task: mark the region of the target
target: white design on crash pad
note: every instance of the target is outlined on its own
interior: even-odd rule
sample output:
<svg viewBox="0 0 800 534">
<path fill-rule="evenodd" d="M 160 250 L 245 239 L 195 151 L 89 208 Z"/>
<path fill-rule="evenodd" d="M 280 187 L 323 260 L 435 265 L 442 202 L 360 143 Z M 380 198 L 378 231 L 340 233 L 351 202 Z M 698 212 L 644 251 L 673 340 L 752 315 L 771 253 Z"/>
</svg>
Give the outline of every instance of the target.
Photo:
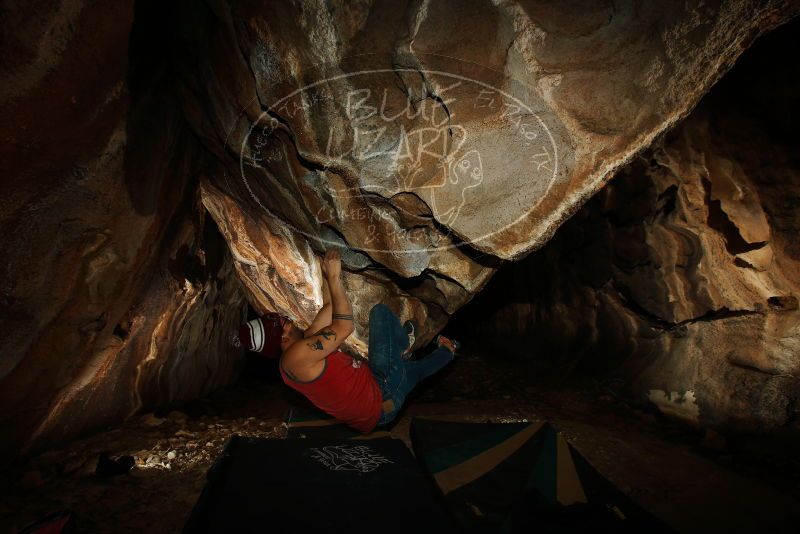
<svg viewBox="0 0 800 534">
<path fill-rule="evenodd" d="M 374 451 L 368 446 L 363 445 L 359 446 L 353 446 L 341 445 L 339 446 L 329 446 L 318 448 L 311 448 L 313 458 L 333 471 L 343 471 L 347 470 L 358 471 L 363 473 L 370 472 L 386 464 L 395 463 Z"/>
</svg>

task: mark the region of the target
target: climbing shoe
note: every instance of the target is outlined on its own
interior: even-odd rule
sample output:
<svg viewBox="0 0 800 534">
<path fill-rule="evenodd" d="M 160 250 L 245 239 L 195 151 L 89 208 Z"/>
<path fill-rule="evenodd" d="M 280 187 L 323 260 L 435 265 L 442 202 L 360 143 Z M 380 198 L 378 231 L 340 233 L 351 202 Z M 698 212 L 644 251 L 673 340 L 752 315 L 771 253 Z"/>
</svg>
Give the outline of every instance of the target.
<svg viewBox="0 0 800 534">
<path fill-rule="evenodd" d="M 454 354 L 460 349 L 461 345 L 458 341 L 448 338 L 442 335 L 438 335 L 435 341 L 437 346 L 444 347 Z"/>
</svg>

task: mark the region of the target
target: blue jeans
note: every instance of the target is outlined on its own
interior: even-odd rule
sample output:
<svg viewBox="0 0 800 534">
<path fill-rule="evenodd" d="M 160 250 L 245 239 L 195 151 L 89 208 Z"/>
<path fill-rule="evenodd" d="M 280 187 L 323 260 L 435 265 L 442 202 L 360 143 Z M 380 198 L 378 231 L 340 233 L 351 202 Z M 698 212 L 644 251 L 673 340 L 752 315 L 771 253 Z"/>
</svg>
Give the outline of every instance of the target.
<svg viewBox="0 0 800 534">
<path fill-rule="evenodd" d="M 401 355 L 408 347 L 408 336 L 396 315 L 385 304 L 377 304 L 370 310 L 369 325 L 369 365 L 381 390 L 384 401 L 393 400 L 394 408 L 391 412 L 382 414 L 377 426 L 389 424 L 398 414 L 407 396 L 420 381 L 434 374 L 452 360 L 455 355 L 445 348 L 439 347 L 422 359 L 414 361 L 405 361 Z"/>
</svg>

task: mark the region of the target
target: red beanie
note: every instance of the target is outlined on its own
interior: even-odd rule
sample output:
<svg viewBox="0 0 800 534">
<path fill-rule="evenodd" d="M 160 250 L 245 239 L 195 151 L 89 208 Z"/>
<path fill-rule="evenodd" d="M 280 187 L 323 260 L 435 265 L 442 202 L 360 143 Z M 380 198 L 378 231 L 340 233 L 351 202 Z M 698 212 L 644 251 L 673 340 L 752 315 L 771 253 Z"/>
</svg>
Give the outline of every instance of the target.
<svg viewBox="0 0 800 534">
<path fill-rule="evenodd" d="M 281 352 L 281 340 L 282 334 L 281 315 L 274 313 L 267 313 L 261 317 L 251 320 L 241 327 L 239 333 L 239 339 L 243 348 L 259 353 L 264 356 L 270 358 L 277 358 Z"/>
</svg>

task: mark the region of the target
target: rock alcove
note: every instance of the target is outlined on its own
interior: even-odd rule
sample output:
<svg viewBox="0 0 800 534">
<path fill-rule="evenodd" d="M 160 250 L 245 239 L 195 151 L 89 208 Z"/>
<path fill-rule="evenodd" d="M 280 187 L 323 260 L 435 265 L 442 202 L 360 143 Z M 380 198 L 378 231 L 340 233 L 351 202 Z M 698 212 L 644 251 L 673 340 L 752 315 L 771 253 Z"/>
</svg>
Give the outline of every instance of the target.
<svg viewBox="0 0 800 534">
<path fill-rule="evenodd" d="M 797 73 L 782 62 L 782 51 L 797 49 L 796 2 L 492 2 L 485 1 L 207 2 L 10 3 L 2 8 L 2 180 L 0 296 L 0 412 L 5 457 L 36 453 L 89 432 L 158 410 L 171 410 L 235 382 L 246 368 L 245 355 L 228 344 L 228 334 L 250 314 L 279 310 L 306 326 L 322 300 L 319 256 L 330 245 L 344 250 L 345 282 L 354 304 L 357 328 L 347 350 L 366 353 L 368 308 L 379 300 L 420 325 L 416 347 L 423 348 L 444 328 L 464 338 L 480 361 L 535 362 L 562 377 L 579 376 L 608 380 L 630 405 L 712 432 L 796 432 L 800 344 L 797 137 Z"/>
</svg>

